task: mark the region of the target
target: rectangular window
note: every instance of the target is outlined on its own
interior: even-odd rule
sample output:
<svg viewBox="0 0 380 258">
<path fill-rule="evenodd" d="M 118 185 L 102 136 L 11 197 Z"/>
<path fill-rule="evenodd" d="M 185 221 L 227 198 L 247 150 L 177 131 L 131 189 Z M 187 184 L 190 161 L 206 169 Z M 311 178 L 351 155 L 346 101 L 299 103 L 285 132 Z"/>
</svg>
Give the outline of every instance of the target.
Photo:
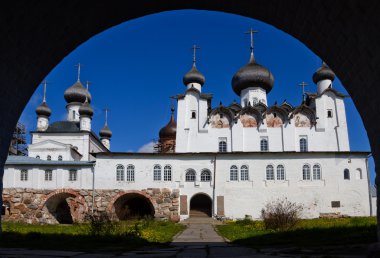
<svg viewBox="0 0 380 258">
<path fill-rule="evenodd" d="M 22 181 L 27 181 L 28 179 L 28 171 L 26 170 L 21 170 L 20 179 Z"/>
<path fill-rule="evenodd" d="M 72 170 L 69 171 L 69 181 L 76 181 L 77 179 L 77 170 L 72 169 Z"/>
<path fill-rule="evenodd" d="M 332 201 L 331 203 L 331 207 L 334 208 L 339 208 L 340 206 L 340 201 Z"/>
<path fill-rule="evenodd" d="M 45 181 L 52 181 L 52 170 L 45 170 Z"/>
<path fill-rule="evenodd" d="M 260 150 L 263 151 L 267 151 L 269 150 L 268 137 L 261 137 L 260 142 Z"/>
<path fill-rule="evenodd" d="M 223 137 L 221 137 L 217 140 L 219 141 L 219 145 L 218 148 L 219 152 L 227 152 L 227 138 Z"/>
<path fill-rule="evenodd" d="M 332 118 L 333 117 L 333 113 L 331 109 L 327 110 L 327 116 L 328 118 Z"/>
</svg>

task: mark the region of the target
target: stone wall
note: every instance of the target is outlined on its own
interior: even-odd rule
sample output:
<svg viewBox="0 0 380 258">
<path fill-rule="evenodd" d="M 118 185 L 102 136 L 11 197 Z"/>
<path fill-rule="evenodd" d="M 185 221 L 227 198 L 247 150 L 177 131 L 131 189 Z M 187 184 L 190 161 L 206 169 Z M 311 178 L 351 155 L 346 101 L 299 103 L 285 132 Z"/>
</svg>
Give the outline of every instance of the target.
<svg viewBox="0 0 380 258">
<path fill-rule="evenodd" d="M 4 189 L 3 196 L 3 201 L 6 206 L 11 206 L 6 209 L 6 214 L 2 216 L 2 219 L 10 221 L 17 221 L 29 223 L 54 224 L 58 224 L 56 208 L 63 200 L 68 204 L 73 222 L 82 222 L 87 213 L 91 213 L 93 208 L 95 214 L 105 212 L 112 218 L 116 220 L 114 204 L 120 197 L 132 194 L 140 196 L 148 201 L 154 209 L 154 218 L 166 220 L 179 221 L 179 189 L 157 188 L 151 188 L 140 190 L 96 190 L 94 193 L 94 207 L 93 204 L 93 194 L 92 190 L 77 190 L 69 189 L 47 190 L 39 190 L 27 188 L 10 188 Z"/>
</svg>

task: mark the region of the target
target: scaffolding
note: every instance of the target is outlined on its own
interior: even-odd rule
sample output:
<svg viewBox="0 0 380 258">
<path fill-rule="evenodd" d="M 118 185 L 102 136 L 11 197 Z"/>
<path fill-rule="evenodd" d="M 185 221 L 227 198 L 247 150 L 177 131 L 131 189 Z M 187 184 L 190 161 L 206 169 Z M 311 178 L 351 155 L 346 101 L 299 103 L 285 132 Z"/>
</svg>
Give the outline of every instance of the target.
<svg viewBox="0 0 380 258">
<path fill-rule="evenodd" d="M 12 136 L 8 154 L 11 155 L 23 156 L 27 156 L 28 154 L 27 144 L 26 135 L 26 129 L 25 125 L 18 122 Z"/>
</svg>

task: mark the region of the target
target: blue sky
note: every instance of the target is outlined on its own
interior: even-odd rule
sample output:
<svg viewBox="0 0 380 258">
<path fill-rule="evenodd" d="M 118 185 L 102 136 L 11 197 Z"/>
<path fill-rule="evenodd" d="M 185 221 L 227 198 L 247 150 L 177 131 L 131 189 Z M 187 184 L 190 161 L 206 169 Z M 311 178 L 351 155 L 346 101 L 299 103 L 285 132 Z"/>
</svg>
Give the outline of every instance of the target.
<svg viewBox="0 0 380 258">
<path fill-rule="evenodd" d="M 47 91 L 47 102 L 52 110 L 51 122 L 65 119 L 66 113 L 63 92 L 76 81 L 77 71 L 75 65 L 79 62 L 83 64 L 81 71 L 81 80 L 83 84 L 88 80 L 92 82 L 90 89 L 93 98 L 92 105 L 95 110 L 92 126 L 97 134 L 104 123 L 104 107 L 110 108 L 109 125 L 113 133 L 111 144 L 112 151 L 136 151 L 158 137 L 158 131 L 169 121 L 171 101 L 169 97 L 184 92 L 185 88 L 182 82 L 183 75 L 192 67 L 192 45 L 197 44 L 201 48 L 197 53 L 197 68 L 207 77 L 202 92 L 214 93 L 213 106 L 217 106 L 221 100 L 226 106 L 234 100 L 239 101 L 239 97 L 232 91 L 231 80 L 235 72 L 249 61 L 249 36 L 243 33 L 251 28 L 259 31 L 254 38 L 254 43 L 256 61 L 271 70 L 275 78 L 274 88 L 268 96 L 268 104 L 272 105 L 276 100 L 279 104 L 285 99 L 294 106 L 300 104 L 302 90 L 298 85 L 302 80 L 308 83 L 307 91 L 317 91 L 312 81 L 312 74 L 321 65 L 321 60 L 301 42 L 272 26 L 250 18 L 218 12 L 184 10 L 159 13 L 129 21 L 102 32 L 81 45 L 70 54 L 47 75 L 46 80 L 50 82 Z M 370 151 L 368 138 L 361 119 L 351 99 L 345 101 L 348 121 L 351 150 Z M 40 86 L 29 101 L 20 119 L 26 125 L 28 130 L 34 130 L 36 125 L 35 107 L 42 101 L 44 87 Z M 348 94 L 337 77 L 332 86 L 341 92 Z M 374 175 L 374 167 L 372 157 L 370 163 L 372 182 Z"/>
</svg>

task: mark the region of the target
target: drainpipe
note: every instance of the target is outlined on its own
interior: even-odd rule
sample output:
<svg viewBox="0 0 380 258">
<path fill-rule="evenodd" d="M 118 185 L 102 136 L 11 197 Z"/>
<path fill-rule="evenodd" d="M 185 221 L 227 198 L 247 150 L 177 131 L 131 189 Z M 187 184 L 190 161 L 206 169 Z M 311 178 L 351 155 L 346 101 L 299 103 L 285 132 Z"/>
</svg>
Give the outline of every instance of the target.
<svg viewBox="0 0 380 258">
<path fill-rule="evenodd" d="M 366 162 L 367 178 L 368 187 L 369 199 L 370 215 L 371 217 L 372 215 L 373 210 L 372 203 L 372 194 L 371 190 L 370 177 L 369 173 L 368 164 L 369 157 L 373 156 L 372 155 L 371 152 L 366 158 L 365 162 Z"/>
<path fill-rule="evenodd" d="M 212 216 L 216 215 L 215 214 L 215 190 L 216 174 L 216 156 L 215 154 L 213 162 L 214 164 L 213 179 L 213 191 L 212 206 Z"/>
<path fill-rule="evenodd" d="M 94 194 L 95 188 L 95 162 L 92 167 L 92 175 L 93 173 L 92 182 L 92 209 L 91 213 L 92 211 L 92 217 L 94 214 L 95 198 L 95 192 Z"/>
</svg>

